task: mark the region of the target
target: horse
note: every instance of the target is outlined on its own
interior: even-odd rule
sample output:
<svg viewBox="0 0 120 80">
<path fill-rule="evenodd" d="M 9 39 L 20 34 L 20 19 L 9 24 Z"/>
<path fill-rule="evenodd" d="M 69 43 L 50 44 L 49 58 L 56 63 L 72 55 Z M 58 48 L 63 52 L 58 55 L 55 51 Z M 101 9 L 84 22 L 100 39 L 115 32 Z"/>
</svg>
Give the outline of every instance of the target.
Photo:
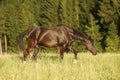
<svg viewBox="0 0 120 80">
<path fill-rule="evenodd" d="M 78 59 L 77 56 L 77 51 L 71 46 L 73 42 L 82 42 L 90 52 L 94 55 L 98 54 L 97 53 L 97 50 L 94 44 L 93 38 L 92 40 L 89 36 L 88 36 L 81 32 L 71 27 L 66 26 L 66 25 L 61 24 L 50 28 L 47 28 L 39 26 L 35 28 L 28 29 L 22 32 L 17 36 L 17 41 L 18 39 L 19 46 L 23 51 L 23 60 L 26 61 L 26 57 L 30 54 L 31 50 L 35 49 L 34 50 L 33 57 L 36 62 L 37 62 L 37 55 L 39 50 L 39 46 L 52 47 L 52 48 L 57 47 L 59 48 L 60 52 L 60 59 L 62 60 L 64 57 L 64 53 L 66 50 L 70 51 L 74 53 L 74 60 L 76 61 Z M 25 48 L 24 44 L 23 39 L 26 35 L 27 48 Z"/>
</svg>

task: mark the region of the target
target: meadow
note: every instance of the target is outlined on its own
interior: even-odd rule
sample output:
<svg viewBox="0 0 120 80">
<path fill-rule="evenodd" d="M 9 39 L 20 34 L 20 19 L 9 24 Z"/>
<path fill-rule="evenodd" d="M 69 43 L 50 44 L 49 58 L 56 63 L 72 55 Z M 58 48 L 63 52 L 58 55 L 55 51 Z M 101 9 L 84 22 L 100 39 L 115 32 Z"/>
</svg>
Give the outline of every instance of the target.
<svg viewBox="0 0 120 80">
<path fill-rule="evenodd" d="M 78 56 L 78 60 L 77 62 L 73 62 L 74 55 L 72 53 L 66 54 L 65 55 L 63 61 L 60 62 L 59 54 L 47 53 L 39 55 L 38 58 L 38 62 L 36 65 L 35 63 L 31 58 L 31 56 L 29 56 L 26 63 L 23 63 L 22 59 L 22 55 L 20 54 L 10 54 L 0 55 L 0 80 L 120 80 L 120 54 L 106 53 L 104 54 L 100 53 L 96 56 L 91 55 L 93 54 L 87 53 L 79 53 Z"/>
</svg>

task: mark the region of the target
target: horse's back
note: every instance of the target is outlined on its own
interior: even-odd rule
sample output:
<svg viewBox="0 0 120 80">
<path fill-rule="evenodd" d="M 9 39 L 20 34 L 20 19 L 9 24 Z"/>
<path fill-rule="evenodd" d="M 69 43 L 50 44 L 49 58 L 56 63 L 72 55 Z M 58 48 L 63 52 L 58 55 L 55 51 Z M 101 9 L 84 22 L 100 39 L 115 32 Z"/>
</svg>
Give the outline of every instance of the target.
<svg viewBox="0 0 120 80">
<path fill-rule="evenodd" d="M 64 25 L 57 25 L 57 26 L 49 28 L 41 27 L 39 27 L 32 29 L 30 33 L 29 34 L 28 40 L 33 41 L 31 42 L 36 42 L 37 40 L 37 43 L 43 45 L 44 46 L 51 47 L 61 45 L 66 44 L 70 41 L 70 37 L 69 33 L 73 32 L 72 31 L 69 27 L 67 27 Z"/>
<path fill-rule="evenodd" d="M 67 39 L 66 35 L 62 29 L 57 27 L 53 27 L 51 28 L 41 28 L 41 32 L 39 36 L 39 43 L 43 45 L 49 46 L 53 47 L 51 46 L 56 46 L 61 45 L 67 43 L 68 40 Z"/>
</svg>

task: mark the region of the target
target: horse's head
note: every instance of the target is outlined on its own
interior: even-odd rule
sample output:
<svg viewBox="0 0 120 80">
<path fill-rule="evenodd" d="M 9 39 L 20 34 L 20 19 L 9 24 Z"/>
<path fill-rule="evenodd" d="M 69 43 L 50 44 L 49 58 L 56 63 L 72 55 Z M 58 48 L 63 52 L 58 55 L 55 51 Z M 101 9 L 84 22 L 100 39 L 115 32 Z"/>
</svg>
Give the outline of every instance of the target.
<svg viewBox="0 0 120 80">
<path fill-rule="evenodd" d="M 84 40 L 83 42 L 89 51 L 94 55 L 98 54 L 97 53 L 97 50 L 94 44 L 93 38 L 92 40 L 89 36 L 89 38 Z"/>
<path fill-rule="evenodd" d="M 93 39 L 92 39 L 83 33 L 76 30 L 77 29 L 72 28 L 64 27 L 65 26 L 61 27 L 65 29 L 65 33 L 69 35 L 66 37 L 70 37 L 68 39 L 72 40 L 73 41 L 78 41 L 76 42 L 82 41 L 83 43 L 92 54 L 95 55 L 97 54 L 97 50 L 94 44 L 94 43 Z"/>
</svg>

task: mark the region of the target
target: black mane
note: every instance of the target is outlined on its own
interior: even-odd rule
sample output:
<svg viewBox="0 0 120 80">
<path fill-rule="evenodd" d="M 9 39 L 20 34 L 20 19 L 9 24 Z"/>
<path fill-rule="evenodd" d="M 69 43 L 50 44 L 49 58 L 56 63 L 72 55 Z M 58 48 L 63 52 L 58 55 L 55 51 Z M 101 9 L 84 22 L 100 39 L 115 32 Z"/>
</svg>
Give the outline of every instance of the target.
<svg viewBox="0 0 120 80">
<path fill-rule="evenodd" d="M 76 35 L 76 38 L 81 37 L 81 39 L 86 39 L 93 40 L 91 38 L 84 33 L 77 30 L 71 27 L 69 27 L 63 24 L 59 24 L 55 26 L 58 27 L 63 28 L 71 33 L 73 33 L 73 35 Z"/>
</svg>

